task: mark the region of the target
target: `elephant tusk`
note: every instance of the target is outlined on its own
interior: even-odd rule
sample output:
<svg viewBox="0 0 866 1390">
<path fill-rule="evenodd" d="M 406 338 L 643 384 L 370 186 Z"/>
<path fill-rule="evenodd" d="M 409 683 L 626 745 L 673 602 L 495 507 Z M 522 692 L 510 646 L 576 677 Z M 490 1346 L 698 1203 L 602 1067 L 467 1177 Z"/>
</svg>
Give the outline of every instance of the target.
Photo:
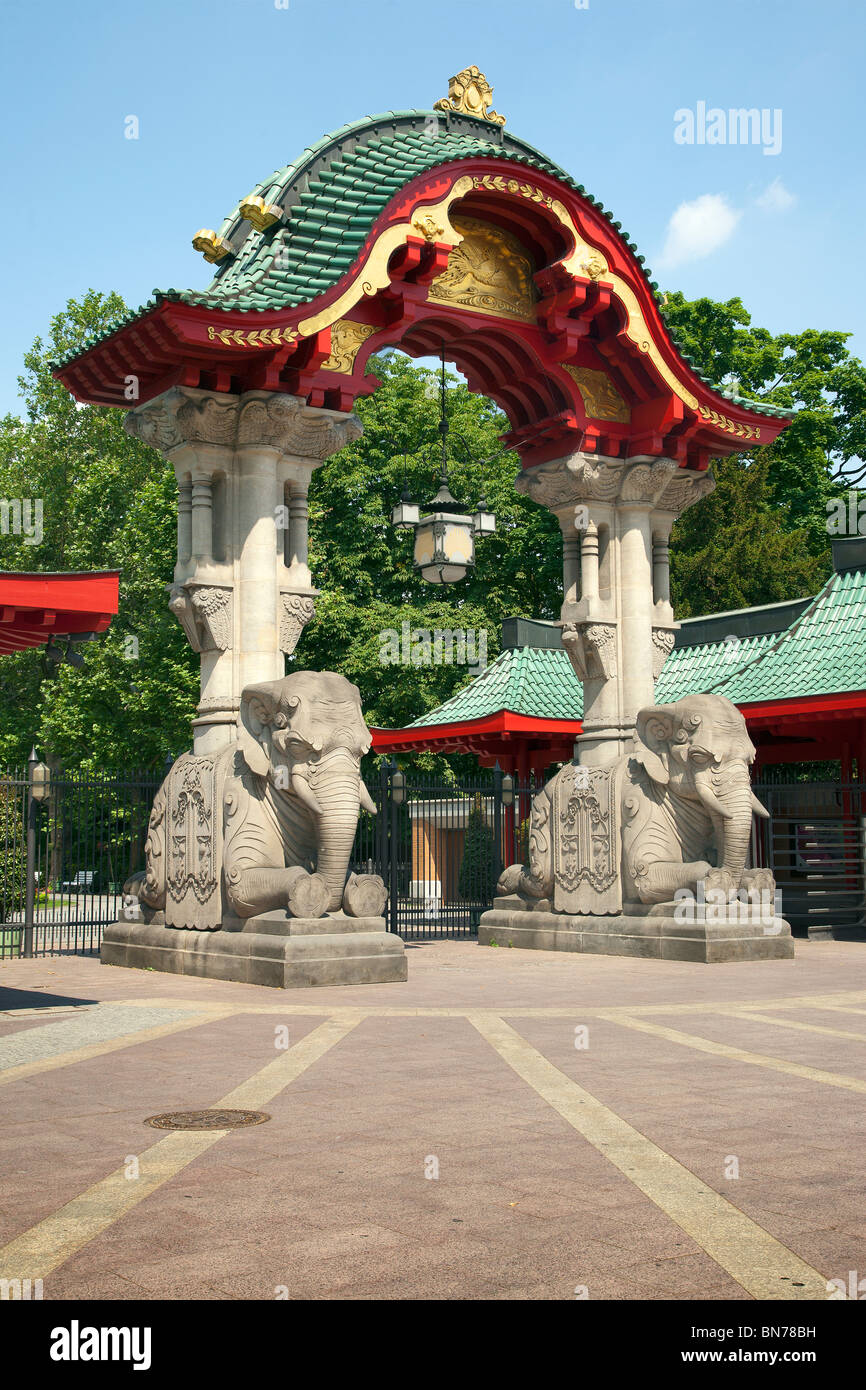
<svg viewBox="0 0 866 1390">
<path fill-rule="evenodd" d="M 361 807 L 373 815 L 377 814 L 378 809 L 370 793 L 363 780 L 364 779 L 360 779 L 359 784 L 359 799 Z"/>
<path fill-rule="evenodd" d="M 322 814 L 321 806 L 305 778 L 297 770 L 292 773 L 291 782 L 292 789 L 299 799 L 314 815 L 318 816 Z"/>
<path fill-rule="evenodd" d="M 710 787 L 703 781 L 699 781 L 696 777 L 695 786 L 698 797 L 705 808 L 726 820 L 732 819 L 732 812 L 726 808 Z"/>
<path fill-rule="evenodd" d="M 753 793 L 751 795 L 751 805 L 754 813 L 764 819 L 768 819 L 770 815 L 769 811 L 768 811 Z"/>
</svg>

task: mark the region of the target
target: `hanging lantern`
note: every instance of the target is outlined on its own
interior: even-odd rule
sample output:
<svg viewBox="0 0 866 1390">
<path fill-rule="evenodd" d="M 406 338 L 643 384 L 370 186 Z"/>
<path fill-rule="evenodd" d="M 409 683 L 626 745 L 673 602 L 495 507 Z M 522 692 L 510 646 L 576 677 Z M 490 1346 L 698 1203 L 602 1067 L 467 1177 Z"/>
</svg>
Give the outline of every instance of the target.
<svg viewBox="0 0 866 1390">
<path fill-rule="evenodd" d="M 427 582 L 440 584 L 457 582 L 465 577 L 468 569 L 474 565 L 474 539 L 472 518 L 462 512 L 449 490 L 447 482 L 443 474 L 439 490 L 429 504 L 431 511 L 420 520 L 415 528 L 414 567 Z"/>
<path fill-rule="evenodd" d="M 404 484 L 400 501 L 393 508 L 391 514 L 392 525 L 399 530 L 411 530 L 416 527 L 420 519 L 420 509 L 418 505 L 411 502 L 407 486 Z"/>
<path fill-rule="evenodd" d="M 486 497 L 482 498 L 475 513 L 470 516 L 452 496 L 447 481 L 448 461 L 457 443 L 457 454 L 470 462 L 472 453 L 462 436 L 452 435 L 449 442 L 449 422 L 447 418 L 444 343 L 441 353 L 439 443 L 435 447 L 440 469 L 440 485 L 437 494 L 429 503 L 430 512 L 421 518 L 419 507 L 411 502 L 405 482 L 400 500 L 391 510 L 391 522 L 397 530 L 414 530 L 414 568 L 426 581 L 437 584 L 455 583 L 463 579 L 475 562 L 474 537 L 492 535 L 496 530 L 495 516 L 489 509 Z"/>
<path fill-rule="evenodd" d="M 478 507 L 472 518 L 474 534 L 478 536 L 486 536 L 494 534 L 496 529 L 496 521 L 495 514 L 490 510 L 486 495 L 479 502 Z"/>
</svg>

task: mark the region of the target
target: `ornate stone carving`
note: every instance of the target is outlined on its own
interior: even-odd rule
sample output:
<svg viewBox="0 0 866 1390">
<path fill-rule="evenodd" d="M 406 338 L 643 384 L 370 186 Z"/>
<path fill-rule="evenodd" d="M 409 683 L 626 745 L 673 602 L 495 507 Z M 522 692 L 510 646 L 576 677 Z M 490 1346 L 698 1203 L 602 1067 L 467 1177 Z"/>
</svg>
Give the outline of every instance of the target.
<svg viewBox="0 0 866 1390">
<path fill-rule="evenodd" d="M 576 454 L 569 457 L 544 463 L 522 470 L 515 480 L 516 488 L 540 504 L 553 508 L 580 503 L 640 502 L 677 515 L 713 490 L 715 483 L 711 474 L 682 469 L 672 459 L 660 458 L 648 463 Z"/>
<path fill-rule="evenodd" d="M 652 630 L 653 652 L 653 679 L 657 680 L 660 675 L 666 661 L 675 644 L 675 633 L 672 629 L 654 626 Z"/>
<path fill-rule="evenodd" d="M 175 387 L 154 400 L 129 412 L 125 420 L 125 429 L 131 434 L 167 454 L 181 445 L 210 444 L 232 448 L 237 445 L 260 444 L 277 448 L 287 454 L 308 458 L 325 459 L 362 433 L 361 423 L 355 415 L 308 407 L 301 398 L 281 393 L 248 393 L 240 397 L 213 393 L 190 388 Z"/>
<path fill-rule="evenodd" d="M 557 780 L 552 799 L 554 911 L 574 913 L 611 913 L 621 910 L 622 900 L 619 873 L 619 818 L 613 769 L 586 768 L 573 763 L 564 768 Z"/>
<path fill-rule="evenodd" d="M 582 680 L 602 679 L 606 681 L 615 678 L 617 673 L 616 650 L 616 629 L 613 624 L 596 622 L 567 622 L 562 625 L 562 640 L 578 678 Z"/>
<path fill-rule="evenodd" d="M 499 893 L 519 892 L 531 909 L 541 899 L 553 897 L 554 911 L 586 914 L 619 911 L 622 903 L 671 904 L 680 890 L 730 895 L 772 894 L 775 885 L 769 870 L 745 868 L 754 814 L 767 815 L 751 791 L 749 766 L 756 755 L 742 715 L 730 701 L 720 695 L 698 694 L 669 705 L 647 707 L 638 712 L 632 750 L 607 769 L 584 768 L 572 763 L 563 768 L 534 800 L 532 819 L 551 826 L 549 837 L 531 842 L 529 866 L 511 865 L 500 879 Z M 773 898 L 767 904 L 772 919 Z"/>
<path fill-rule="evenodd" d="M 620 496 L 621 502 L 635 502 L 655 504 L 666 488 L 671 478 L 679 470 L 677 465 L 672 459 L 660 458 L 650 464 L 641 464 L 633 466 L 624 472 Z"/>
<path fill-rule="evenodd" d="M 715 487 L 715 479 L 711 471 L 698 472 L 694 470 L 679 469 L 669 480 L 656 505 L 658 509 L 679 515 L 689 507 L 711 493 Z"/>
<path fill-rule="evenodd" d="M 212 929 L 220 925 L 220 901 L 217 862 L 218 851 L 215 809 L 214 759 L 184 754 L 177 760 L 166 783 L 166 799 L 165 912 L 167 925 L 186 928 Z"/>
<path fill-rule="evenodd" d="M 428 301 L 456 304 L 481 313 L 534 322 L 535 300 L 532 263 L 525 249 L 516 237 L 499 228 L 475 219 L 455 216 L 452 220 L 455 229 L 463 234 L 463 241 L 451 251 L 447 269 L 433 281 L 428 294 Z"/>
<path fill-rule="evenodd" d="M 488 108 L 494 90 L 477 66 L 470 66 L 450 78 L 448 97 L 435 101 L 433 109 L 439 111 L 464 113 L 503 127 L 507 118 Z"/>
<path fill-rule="evenodd" d="M 348 320 L 339 320 L 331 326 L 331 354 L 322 364 L 322 369 L 347 374 L 352 373 L 358 352 L 366 339 L 378 330 L 373 326 Z"/>
<path fill-rule="evenodd" d="M 605 372 L 584 367 L 578 367 L 563 363 L 564 370 L 570 374 L 578 386 L 587 415 L 592 418 L 627 424 L 630 420 L 630 408 Z"/>
<path fill-rule="evenodd" d="M 356 416 L 307 407 L 304 401 L 295 396 L 269 393 L 261 397 L 251 393 L 241 399 L 237 432 L 238 447 L 247 444 L 268 444 L 286 454 L 306 458 L 325 459 L 362 434 L 362 426 Z"/>
<path fill-rule="evenodd" d="M 232 646 L 233 627 L 232 590 L 230 586 L 202 585 L 187 581 L 186 585 L 169 585 L 169 607 L 181 624 L 194 651 L 226 650 Z"/>
<path fill-rule="evenodd" d="M 308 595 L 283 592 L 281 596 L 281 610 L 279 626 L 279 648 L 287 655 L 291 655 L 295 649 L 305 626 L 312 620 L 315 612 L 314 599 Z"/>
<path fill-rule="evenodd" d="M 212 758 L 185 754 L 174 764 L 156 798 L 149 826 L 145 871 L 123 887 L 152 910 L 165 910 L 166 926 L 218 929 L 231 914 L 244 918 L 281 908 L 296 916 L 319 916 L 344 904 L 349 915 L 382 908 L 387 894 L 380 878 L 365 875 L 347 880 L 359 809 L 376 810 L 360 775 L 360 759 L 370 746 L 370 733 L 363 719 L 358 689 L 337 673 L 298 672 L 279 680 L 245 688 L 238 719 L 238 741 Z"/>
</svg>

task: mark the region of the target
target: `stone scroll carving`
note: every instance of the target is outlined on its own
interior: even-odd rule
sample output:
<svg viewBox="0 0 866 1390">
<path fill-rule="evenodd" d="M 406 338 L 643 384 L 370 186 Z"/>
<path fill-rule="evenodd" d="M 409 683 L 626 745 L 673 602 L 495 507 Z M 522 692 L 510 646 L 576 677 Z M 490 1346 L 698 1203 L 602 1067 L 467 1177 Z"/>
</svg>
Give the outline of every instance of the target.
<svg viewBox="0 0 866 1390">
<path fill-rule="evenodd" d="M 360 775 L 360 761 L 372 741 L 363 717 L 357 688 L 337 673 L 298 672 L 277 681 L 247 687 L 242 694 L 237 743 L 212 756 L 183 755 L 173 766 L 154 800 L 146 847 L 146 870 L 127 882 L 123 892 L 136 897 L 148 913 L 164 912 L 166 926 L 204 930 L 218 929 L 229 920 L 284 908 L 291 916 L 316 918 L 341 909 L 351 916 L 381 914 L 388 896 L 381 877 L 348 873 L 360 807 L 374 813 L 376 808 Z"/>
<path fill-rule="evenodd" d="M 279 626 L 279 644 L 283 654 L 292 655 L 305 627 L 313 618 L 315 611 L 314 599 L 308 595 L 285 592 L 280 595 L 281 607 Z"/>
<path fill-rule="evenodd" d="M 169 607 L 178 619 L 193 650 L 199 653 L 214 650 L 227 650 L 232 646 L 233 623 L 233 596 L 231 586 L 203 585 L 188 581 L 185 585 L 169 585 Z"/>
<path fill-rule="evenodd" d="M 611 680 L 617 675 L 616 644 L 616 628 L 614 623 L 593 622 L 566 623 L 562 624 L 562 641 L 576 674 L 580 680 L 595 679 Z"/>
</svg>

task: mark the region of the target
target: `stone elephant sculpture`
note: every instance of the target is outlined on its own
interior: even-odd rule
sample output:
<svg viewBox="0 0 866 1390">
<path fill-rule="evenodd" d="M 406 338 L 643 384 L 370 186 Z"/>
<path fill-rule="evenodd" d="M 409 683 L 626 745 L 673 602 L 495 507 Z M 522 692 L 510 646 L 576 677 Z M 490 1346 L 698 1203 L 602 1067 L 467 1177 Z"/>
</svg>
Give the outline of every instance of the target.
<svg viewBox="0 0 866 1390">
<path fill-rule="evenodd" d="M 734 704 L 720 695 L 698 694 L 667 705 L 646 707 L 637 716 L 633 750 L 608 769 L 589 769 L 568 763 L 534 799 L 530 819 L 529 866 L 512 865 L 503 872 L 497 890 L 500 894 L 520 893 L 529 906 L 543 899 L 563 911 L 618 911 L 624 903 L 655 904 L 672 901 L 678 888 L 696 891 L 698 883 L 729 894 L 743 888 L 773 889 L 775 883 L 769 870 L 745 869 L 754 813 L 768 815 L 751 790 L 749 768 L 756 755 L 743 718 Z"/>
<path fill-rule="evenodd" d="M 388 896 L 378 875 L 347 876 L 360 806 L 375 814 L 376 807 L 360 775 L 360 761 L 372 741 L 363 717 L 358 689 L 338 673 L 301 671 L 275 681 L 247 687 L 241 697 L 237 742 L 215 755 L 185 754 L 176 761 L 156 796 L 149 823 L 145 872 L 126 883 L 124 892 L 136 897 L 148 913 L 163 911 L 166 926 L 216 929 L 236 919 L 285 908 L 293 917 L 317 917 L 343 909 L 353 916 L 378 916 Z"/>
</svg>

